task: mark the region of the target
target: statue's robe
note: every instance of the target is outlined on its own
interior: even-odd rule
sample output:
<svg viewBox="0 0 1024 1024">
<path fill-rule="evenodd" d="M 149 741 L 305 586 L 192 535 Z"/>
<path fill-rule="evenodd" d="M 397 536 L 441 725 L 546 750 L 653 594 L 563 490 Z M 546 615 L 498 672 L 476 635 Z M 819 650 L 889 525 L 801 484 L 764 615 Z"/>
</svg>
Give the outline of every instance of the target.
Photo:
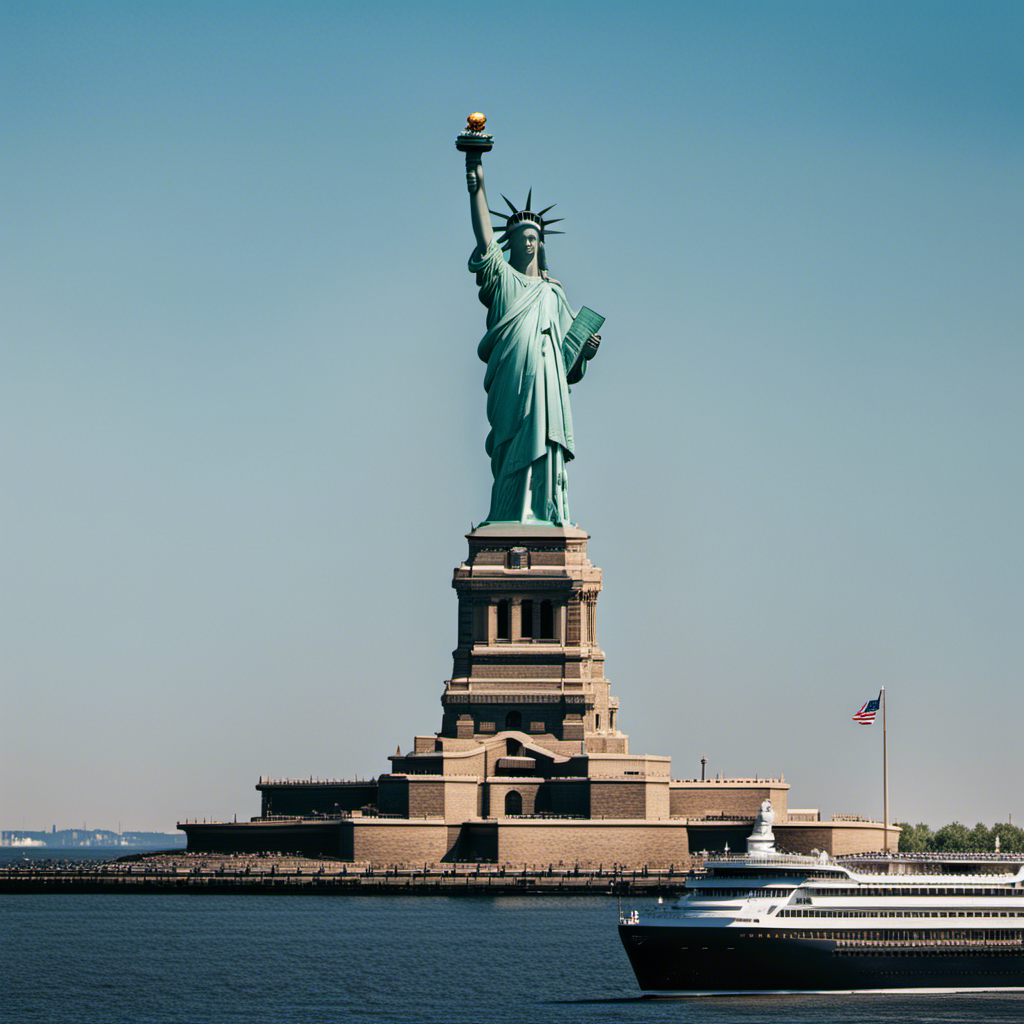
<svg viewBox="0 0 1024 1024">
<path fill-rule="evenodd" d="M 482 255 L 475 249 L 468 268 L 476 274 L 480 300 L 487 308 L 487 331 L 479 345 L 478 354 L 487 365 L 484 382 L 487 398 L 487 414 L 491 429 L 485 444 L 494 477 L 488 521 L 569 525 L 566 464 L 575 454 L 562 341 L 574 317 L 560 284 L 520 273 L 508 264 L 494 239 Z"/>
</svg>

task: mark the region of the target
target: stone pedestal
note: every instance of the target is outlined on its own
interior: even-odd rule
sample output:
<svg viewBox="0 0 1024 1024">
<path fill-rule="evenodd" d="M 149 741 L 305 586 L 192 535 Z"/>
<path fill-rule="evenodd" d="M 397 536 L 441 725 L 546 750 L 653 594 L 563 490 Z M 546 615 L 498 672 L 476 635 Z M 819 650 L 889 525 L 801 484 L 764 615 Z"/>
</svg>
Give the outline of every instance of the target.
<svg viewBox="0 0 1024 1024">
<path fill-rule="evenodd" d="M 453 586 L 458 594 L 458 645 L 455 651 L 452 678 L 446 682 L 442 703 L 444 711 L 440 737 L 446 750 L 473 746 L 504 731 L 524 732 L 557 755 L 569 756 L 587 753 L 628 753 L 628 737 L 617 729 L 618 703 L 604 674 L 604 654 L 598 646 L 596 604 L 602 586 L 601 571 L 587 559 L 587 533 L 575 527 L 534 527 L 517 525 L 485 525 L 468 534 L 469 556 L 454 572 Z"/>
</svg>

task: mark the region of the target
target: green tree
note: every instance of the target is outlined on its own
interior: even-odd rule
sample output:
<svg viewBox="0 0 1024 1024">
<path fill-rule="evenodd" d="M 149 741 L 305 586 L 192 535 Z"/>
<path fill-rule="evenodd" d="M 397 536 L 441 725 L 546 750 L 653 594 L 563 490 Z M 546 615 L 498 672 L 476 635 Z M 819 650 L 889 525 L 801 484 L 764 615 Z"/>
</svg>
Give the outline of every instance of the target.
<svg viewBox="0 0 1024 1024">
<path fill-rule="evenodd" d="M 969 849 L 973 851 L 983 852 L 992 850 L 994 845 L 994 838 L 989 829 L 984 824 L 979 822 L 975 826 L 970 833 L 970 844 Z"/>
<path fill-rule="evenodd" d="M 961 823 L 955 821 L 947 825 L 943 826 L 935 832 L 934 837 L 933 849 L 938 852 L 950 853 L 955 852 L 966 852 L 972 849 L 971 831 Z"/>
<path fill-rule="evenodd" d="M 912 825 L 908 822 L 896 822 L 902 830 L 900 835 L 898 848 L 900 852 L 926 852 L 932 849 L 933 836 L 930 827 L 924 823 Z"/>
<path fill-rule="evenodd" d="M 908 822 L 895 822 L 901 829 L 898 851 L 910 853 L 928 852 L 951 853 L 992 852 L 995 847 L 995 838 L 999 836 L 1001 852 L 1014 853 L 1024 853 L 1024 829 L 1008 823 L 996 823 L 991 829 L 979 822 L 971 830 L 955 820 L 933 832 L 926 823 L 912 825 Z"/>
<path fill-rule="evenodd" d="M 993 826 L 991 832 L 993 847 L 996 835 L 1000 840 L 1000 852 L 1012 852 L 1017 853 L 1024 852 L 1024 829 L 1008 823 L 998 823 Z"/>
</svg>

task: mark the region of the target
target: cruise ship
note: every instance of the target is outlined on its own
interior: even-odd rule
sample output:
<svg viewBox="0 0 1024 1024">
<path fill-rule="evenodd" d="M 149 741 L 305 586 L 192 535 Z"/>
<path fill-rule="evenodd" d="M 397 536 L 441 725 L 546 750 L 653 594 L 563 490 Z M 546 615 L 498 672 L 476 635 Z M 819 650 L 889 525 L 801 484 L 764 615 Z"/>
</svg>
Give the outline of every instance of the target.
<svg viewBox="0 0 1024 1024">
<path fill-rule="evenodd" d="M 950 858 L 834 860 L 776 852 L 770 802 L 763 803 L 744 855 L 708 858 L 705 872 L 689 879 L 678 902 L 650 911 L 620 914 L 619 933 L 642 992 L 648 996 L 688 996 L 736 993 L 1024 990 L 1024 867 L 1021 860 L 995 859 L 956 862 Z"/>
</svg>

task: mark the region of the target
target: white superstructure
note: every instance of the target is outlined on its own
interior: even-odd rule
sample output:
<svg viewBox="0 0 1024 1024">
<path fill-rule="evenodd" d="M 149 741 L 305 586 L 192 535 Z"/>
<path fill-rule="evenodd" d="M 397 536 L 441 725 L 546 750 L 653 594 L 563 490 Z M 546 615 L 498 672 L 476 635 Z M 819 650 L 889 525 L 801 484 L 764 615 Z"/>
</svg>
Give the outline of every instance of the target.
<svg viewBox="0 0 1024 1024">
<path fill-rule="evenodd" d="M 828 858 L 781 854 L 771 845 L 771 808 L 763 806 L 744 855 L 708 857 L 705 871 L 687 879 L 683 895 L 672 906 L 627 914 L 620 922 L 620 932 L 642 988 L 649 990 L 757 991 L 932 987 L 1016 987 L 1024 985 L 1024 863 L 1020 858 L 984 856 L 972 860 L 877 858 L 839 863 Z"/>
</svg>

